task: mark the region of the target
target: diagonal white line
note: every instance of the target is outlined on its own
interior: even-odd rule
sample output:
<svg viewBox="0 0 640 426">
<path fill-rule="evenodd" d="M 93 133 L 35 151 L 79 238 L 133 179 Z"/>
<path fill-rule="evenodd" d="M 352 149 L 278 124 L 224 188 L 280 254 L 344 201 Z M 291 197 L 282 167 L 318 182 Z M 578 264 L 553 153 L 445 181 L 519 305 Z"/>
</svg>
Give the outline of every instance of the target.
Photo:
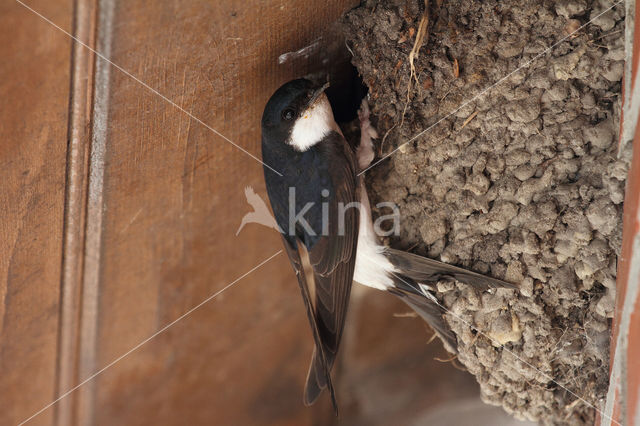
<svg viewBox="0 0 640 426">
<path fill-rule="evenodd" d="M 223 139 L 244 153 L 271 170 L 280 176 L 284 176 L 282 174 L 249 152 L 215 129 L 192 114 L 179 105 L 120 66 L 116 64 L 94 49 L 83 42 L 73 35 L 20 0 L 14 0 L 18 3 L 38 16 L 45 21 L 50 24 L 87 49 L 135 81 L 173 106 Z"/>
<path fill-rule="evenodd" d="M 601 410 L 590 403 L 582 397 L 561 384 L 552 377 L 542 371 L 527 361 L 521 358 L 514 352 L 498 342 L 484 332 L 451 311 L 443 305 L 434 297 L 429 299 L 435 303 L 447 313 L 451 315 L 464 324 L 474 330 L 479 334 L 494 342 L 498 343 L 502 350 L 508 353 L 521 362 L 540 374 L 552 383 L 554 383 L 567 392 L 588 406 L 592 408 L 602 416 L 612 421 L 618 425 L 622 426 L 621 424 L 607 415 Z M 394 276 L 410 286 L 410 285 L 398 275 L 394 273 Z"/>
<path fill-rule="evenodd" d="M 213 299 L 268 262 L 283 252 L 280 250 L 274 254 L 218 291 L 208 297 L 171 322 L 166 325 L 144 340 L 87 378 L 72 388 L 67 391 L 55 400 L 45 406 L 25 420 L 18 424 L 23 425 L 31 420 L 61 400 L 117 363 L 147 343 L 151 340 L 171 327 L 198 309 L 205 304 Z"/>
<path fill-rule="evenodd" d="M 491 85 L 482 90 L 470 99 L 462 104 L 427 128 L 418 133 L 402 144 L 397 147 L 392 151 L 381 158 L 359 173 L 358 176 L 359 176 L 377 165 L 397 152 L 402 147 L 410 143 L 423 135 L 433 128 L 441 122 L 476 100 L 482 96 L 487 92 L 500 84 L 517 72 L 529 66 L 535 61 L 572 36 L 615 7 L 624 2 L 624 0 L 620 0 L 569 34 L 550 46 L 540 53 Z"/>
</svg>

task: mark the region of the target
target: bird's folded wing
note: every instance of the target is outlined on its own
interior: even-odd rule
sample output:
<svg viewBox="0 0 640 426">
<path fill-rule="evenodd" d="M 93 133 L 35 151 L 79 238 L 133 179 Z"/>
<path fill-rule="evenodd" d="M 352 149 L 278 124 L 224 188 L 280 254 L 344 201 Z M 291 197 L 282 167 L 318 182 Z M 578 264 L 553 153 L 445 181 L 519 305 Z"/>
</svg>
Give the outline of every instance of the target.
<svg viewBox="0 0 640 426">
<path fill-rule="evenodd" d="M 332 190 L 328 198 L 328 233 L 320 237 L 312 247 L 308 248 L 309 260 L 313 269 L 315 296 L 314 304 L 310 309 L 310 297 L 300 258 L 299 250 L 285 238 L 285 245 L 296 269 L 303 296 L 316 341 L 316 350 L 310 366 L 305 393 L 305 404 L 312 404 L 324 388 L 328 386 L 333 400 L 335 396 L 331 384 L 330 371 L 336 356 L 343 331 L 355 266 L 359 219 L 359 212 L 357 208 L 346 208 L 357 200 L 357 181 L 355 156 L 340 133 L 333 133 L 326 144 L 326 160 L 330 165 L 330 176 Z"/>
<path fill-rule="evenodd" d="M 296 274 L 308 319 L 311 326 L 313 336 L 316 348 L 313 355 L 309 374 L 314 373 L 313 382 L 319 384 L 318 389 L 318 393 L 327 386 L 329 390 L 335 408 L 336 407 L 335 394 L 330 375 L 330 365 L 327 360 L 325 354 L 323 341 L 318 326 L 319 322 L 312 301 L 309 288 L 299 250 L 298 246 L 293 246 L 287 239 L 283 237 L 283 241 L 287 254 Z M 305 402 L 308 406 L 311 402 L 307 401 L 307 396 L 308 389 L 305 389 Z M 308 377 L 307 382 L 311 379 Z"/>
<path fill-rule="evenodd" d="M 326 154 L 331 165 L 330 169 L 333 192 L 330 196 L 328 210 L 329 214 L 328 235 L 323 236 L 309 251 L 309 259 L 314 271 L 315 293 L 315 309 L 322 346 L 329 369 L 333 365 L 339 346 L 343 331 L 353 278 L 355 264 L 359 222 L 359 210 L 353 206 L 357 199 L 357 173 L 355 157 L 351 148 L 340 134 L 334 132 Z M 322 383 L 317 383 L 318 391 L 313 393 L 314 384 L 308 379 L 306 397 L 309 403 L 316 399 L 322 388 Z M 309 379 L 313 379 L 313 360 Z"/>
</svg>

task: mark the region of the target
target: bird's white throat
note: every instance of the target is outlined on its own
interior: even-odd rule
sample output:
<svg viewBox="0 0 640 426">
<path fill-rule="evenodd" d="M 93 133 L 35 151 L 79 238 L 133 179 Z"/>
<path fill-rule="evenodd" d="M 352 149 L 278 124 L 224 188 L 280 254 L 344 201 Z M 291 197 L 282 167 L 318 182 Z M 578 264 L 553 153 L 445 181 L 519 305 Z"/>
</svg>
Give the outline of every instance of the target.
<svg viewBox="0 0 640 426">
<path fill-rule="evenodd" d="M 288 143 L 298 151 L 303 152 L 316 144 L 331 131 L 341 132 L 334 118 L 330 104 L 324 92 L 318 98 L 295 122 L 291 132 L 290 138 Z"/>
</svg>

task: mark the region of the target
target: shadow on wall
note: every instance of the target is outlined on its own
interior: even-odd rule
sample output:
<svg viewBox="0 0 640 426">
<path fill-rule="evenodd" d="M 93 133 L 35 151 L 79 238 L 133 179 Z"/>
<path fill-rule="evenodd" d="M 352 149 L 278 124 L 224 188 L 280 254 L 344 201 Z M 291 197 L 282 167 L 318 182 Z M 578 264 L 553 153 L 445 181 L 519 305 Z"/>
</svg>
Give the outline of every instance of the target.
<svg viewBox="0 0 640 426">
<path fill-rule="evenodd" d="M 401 302 L 381 292 L 354 285 L 341 356 L 335 376 L 341 411 L 339 419 L 333 417 L 328 399 L 325 395 L 314 409 L 316 424 L 328 425 L 369 426 L 385 426 L 390 424 L 454 426 L 477 425 L 509 425 L 528 426 L 534 424 L 515 420 L 500 408 L 487 405 L 480 400 L 479 386 L 472 375 L 457 366 L 438 339 L 430 340 L 434 332 Z"/>
<path fill-rule="evenodd" d="M 513 418 L 502 409 L 498 407 L 488 405 L 484 403 L 478 398 L 462 400 L 444 404 L 429 410 L 422 416 L 417 417 L 416 420 L 408 425 L 413 426 L 435 425 L 442 426 L 466 426 L 489 425 L 514 426 L 536 426 L 537 423 L 526 421 L 521 421 Z"/>
</svg>

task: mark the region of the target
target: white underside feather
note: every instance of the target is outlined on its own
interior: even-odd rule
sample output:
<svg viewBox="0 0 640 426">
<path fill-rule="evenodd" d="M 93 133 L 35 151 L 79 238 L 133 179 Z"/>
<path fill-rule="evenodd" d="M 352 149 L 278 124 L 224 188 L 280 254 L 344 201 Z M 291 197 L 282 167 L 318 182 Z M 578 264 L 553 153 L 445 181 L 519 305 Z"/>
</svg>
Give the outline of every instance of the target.
<svg viewBox="0 0 640 426">
<path fill-rule="evenodd" d="M 354 281 L 367 286 L 381 290 L 386 290 L 394 285 L 391 276 L 397 270 L 383 253 L 386 248 L 379 244 L 373 228 L 369 202 L 364 183 L 361 181 L 359 188 L 360 196 L 360 222 L 357 251 L 354 276 Z"/>
</svg>

